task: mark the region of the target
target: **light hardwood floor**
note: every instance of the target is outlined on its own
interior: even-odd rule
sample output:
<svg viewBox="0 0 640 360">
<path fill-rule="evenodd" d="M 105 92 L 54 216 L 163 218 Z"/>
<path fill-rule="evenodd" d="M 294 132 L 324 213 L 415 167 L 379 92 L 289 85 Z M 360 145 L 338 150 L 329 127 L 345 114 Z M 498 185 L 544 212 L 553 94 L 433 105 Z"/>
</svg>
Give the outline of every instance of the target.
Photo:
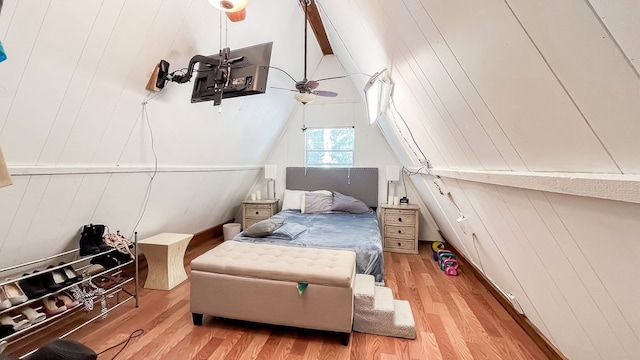
<svg viewBox="0 0 640 360">
<path fill-rule="evenodd" d="M 416 323 L 417 339 L 411 340 L 393 338 L 353 332 L 349 346 L 340 345 L 338 336 L 329 333 L 273 326 L 206 317 L 203 326 L 193 326 L 189 309 L 189 280 L 170 291 L 141 289 L 140 308 L 135 308 L 132 301 L 111 312 L 106 319 L 99 320 L 70 335 L 70 339 L 78 340 L 98 352 L 126 339 L 135 329 L 143 329 L 145 334 L 132 340 L 117 359 L 381 359 L 547 359 L 544 354 L 492 296 L 484 288 L 472 274 L 463 267 L 460 276 L 450 277 L 443 274 L 432 259 L 429 247 L 423 243 L 418 255 L 385 253 L 386 285 L 392 289 L 396 298 L 410 300 Z M 15 345 L 10 350 L 21 355 L 25 350 L 61 330 L 55 328 Z M 185 259 L 188 274 L 190 260 L 218 244 L 220 239 L 188 249 Z M 104 353 L 100 358 L 110 360 L 119 348 Z M 82 316 L 76 316 L 78 323 Z"/>
</svg>

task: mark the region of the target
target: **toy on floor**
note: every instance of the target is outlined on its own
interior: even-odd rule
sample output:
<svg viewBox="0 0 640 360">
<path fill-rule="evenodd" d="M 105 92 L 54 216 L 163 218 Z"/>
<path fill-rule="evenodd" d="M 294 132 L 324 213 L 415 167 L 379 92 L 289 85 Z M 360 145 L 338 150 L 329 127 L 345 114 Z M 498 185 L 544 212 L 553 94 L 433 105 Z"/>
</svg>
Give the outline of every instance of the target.
<svg viewBox="0 0 640 360">
<path fill-rule="evenodd" d="M 437 253 L 440 249 L 441 250 L 445 249 L 444 244 L 444 243 L 438 241 L 432 242 L 431 246 L 434 261 L 438 261 Z"/>
<path fill-rule="evenodd" d="M 459 264 L 457 260 L 456 255 L 449 250 L 445 249 L 444 243 L 435 241 L 431 245 L 432 253 L 434 261 L 438 261 L 440 268 L 446 275 L 453 276 L 457 276 Z"/>
</svg>

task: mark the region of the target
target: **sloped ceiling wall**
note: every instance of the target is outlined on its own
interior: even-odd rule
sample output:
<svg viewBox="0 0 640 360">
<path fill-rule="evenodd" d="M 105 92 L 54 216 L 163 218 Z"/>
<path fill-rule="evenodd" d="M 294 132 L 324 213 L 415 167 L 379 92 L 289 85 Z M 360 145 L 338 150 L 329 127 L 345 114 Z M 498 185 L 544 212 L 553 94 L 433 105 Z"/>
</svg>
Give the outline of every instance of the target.
<svg viewBox="0 0 640 360">
<path fill-rule="evenodd" d="M 638 236 L 640 232 L 640 157 L 640 77 L 639 73 L 640 3 L 631 0 L 541 1 L 509 0 L 471 1 L 420 0 L 336 1 L 318 1 L 336 55 L 348 73 L 373 73 L 387 67 L 395 84 L 391 109 L 378 122 L 386 139 L 404 165 L 421 173 L 410 177 L 450 243 L 458 248 L 503 291 L 513 295 L 525 314 L 553 344 L 571 359 L 637 358 L 640 354 L 640 316 L 636 308 L 640 293 L 635 267 L 640 259 Z M 451 194 L 441 194 L 432 182 L 439 175 Z M 606 254 L 613 249 L 623 255 L 616 261 Z M 470 352 L 463 347 L 456 350 L 461 359 Z M 364 80 L 353 78 L 356 87 L 364 86 Z M 450 329 L 463 335 L 465 329 Z"/>
<path fill-rule="evenodd" d="M 77 247 L 80 226 L 89 223 L 102 223 L 131 236 L 136 229 L 142 238 L 159 232 L 196 232 L 231 219 L 244 196 L 261 172 L 266 157 L 278 138 L 295 104 L 289 91 L 269 89 L 268 94 L 224 100 L 221 108 L 214 108 L 211 103 L 190 104 L 191 85 L 169 83 L 160 94 L 149 94 L 144 88 L 154 67 L 161 58 L 171 62 L 171 71 L 185 67 L 194 54 L 215 54 L 224 45 L 234 49 L 269 41 L 274 42 L 271 64 L 290 73 L 294 78 L 302 78 L 303 61 L 301 28 L 303 15 L 296 2 L 282 0 L 253 2 L 244 22 L 226 24 L 225 17 L 205 0 L 112 0 L 28 1 L 6 0 L 0 15 L 0 38 L 9 57 L 0 67 L 0 142 L 15 184 L 0 191 L 0 267 L 25 262 Z M 287 74 L 271 69 L 269 87 L 294 88 Z M 311 70 L 319 63 L 322 55 L 316 42 L 310 42 L 309 61 Z"/>
</svg>

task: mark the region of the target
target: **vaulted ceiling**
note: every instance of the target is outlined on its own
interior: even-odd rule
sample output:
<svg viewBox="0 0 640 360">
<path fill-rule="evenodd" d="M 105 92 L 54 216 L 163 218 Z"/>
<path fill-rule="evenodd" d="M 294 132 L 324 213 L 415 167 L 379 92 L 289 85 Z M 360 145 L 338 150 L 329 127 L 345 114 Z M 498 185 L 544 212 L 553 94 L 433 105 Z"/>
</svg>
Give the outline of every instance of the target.
<svg viewBox="0 0 640 360">
<path fill-rule="evenodd" d="M 640 2 L 633 0 L 459 0 L 318 0 L 314 24 L 322 20 L 331 49 L 309 41 L 309 78 L 347 75 L 347 82 L 323 81 L 318 90 L 347 89 L 337 97 L 314 100 L 312 114 L 337 114 L 362 120 L 362 89 L 371 74 L 386 68 L 395 85 L 391 108 L 370 131 L 379 131 L 401 164 L 413 170 L 410 178 L 422 202 L 431 212 L 443 234 L 506 293 L 513 295 L 530 321 L 568 357 L 579 359 L 636 358 L 640 351 L 640 314 L 637 310 L 640 289 L 634 276 L 639 258 L 640 204 Z M 0 65 L 0 142 L 16 184 L 0 191 L 0 263 L 16 263 L 72 247 L 80 223 L 106 221 L 147 235 L 160 229 L 181 232 L 197 231 L 233 218 L 235 209 L 228 204 L 239 204 L 261 173 L 262 167 L 301 105 L 292 98 L 294 83 L 303 78 L 303 14 L 297 0 L 251 0 L 245 22 L 231 23 L 205 0 L 6 0 L 0 18 L 0 37 L 9 58 Z M 229 100 L 216 109 L 210 103 L 190 104 L 191 86 L 171 83 L 159 94 L 148 94 L 144 87 L 159 59 L 170 61 L 172 71 L 185 67 L 194 54 L 215 54 L 222 47 L 238 48 L 270 41 L 274 42 L 267 93 Z M 441 195 L 431 181 L 441 175 L 452 193 Z M 616 249 L 616 261 L 603 254 L 603 248 Z M 156 163 L 159 171 L 152 189 L 148 185 Z M 141 211 L 150 197 L 148 212 L 140 223 Z"/>
</svg>

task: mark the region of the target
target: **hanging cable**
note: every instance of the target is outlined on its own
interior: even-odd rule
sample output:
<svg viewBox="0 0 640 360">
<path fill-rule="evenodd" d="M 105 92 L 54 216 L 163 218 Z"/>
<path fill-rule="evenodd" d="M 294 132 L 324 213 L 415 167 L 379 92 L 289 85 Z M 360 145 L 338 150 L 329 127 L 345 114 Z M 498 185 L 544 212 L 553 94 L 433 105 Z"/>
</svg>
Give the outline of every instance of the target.
<svg viewBox="0 0 640 360">
<path fill-rule="evenodd" d="M 398 115 L 400 117 L 408 131 L 411 138 L 415 146 L 421 154 L 423 158 L 426 162 L 426 165 L 427 169 L 431 168 L 431 164 L 430 162 L 418 144 L 411 130 L 406 121 L 402 115 L 397 109 L 393 100 L 393 97 L 390 97 L 390 102 L 393 109 Z M 411 149 L 411 146 L 405 138 L 405 140 Z"/>
<path fill-rule="evenodd" d="M 155 98 L 155 97 L 162 92 L 158 92 L 151 97 L 147 96 L 147 97 L 142 103 L 142 109 L 141 114 L 142 118 L 146 123 L 149 131 L 151 144 L 151 148 L 154 158 L 154 168 L 147 187 L 138 219 L 135 224 L 128 239 L 132 239 L 134 234 L 146 211 L 147 205 L 149 201 L 153 182 L 158 171 L 158 158 L 157 154 L 155 150 L 154 137 L 147 110 L 147 106 L 148 102 Z"/>
</svg>

